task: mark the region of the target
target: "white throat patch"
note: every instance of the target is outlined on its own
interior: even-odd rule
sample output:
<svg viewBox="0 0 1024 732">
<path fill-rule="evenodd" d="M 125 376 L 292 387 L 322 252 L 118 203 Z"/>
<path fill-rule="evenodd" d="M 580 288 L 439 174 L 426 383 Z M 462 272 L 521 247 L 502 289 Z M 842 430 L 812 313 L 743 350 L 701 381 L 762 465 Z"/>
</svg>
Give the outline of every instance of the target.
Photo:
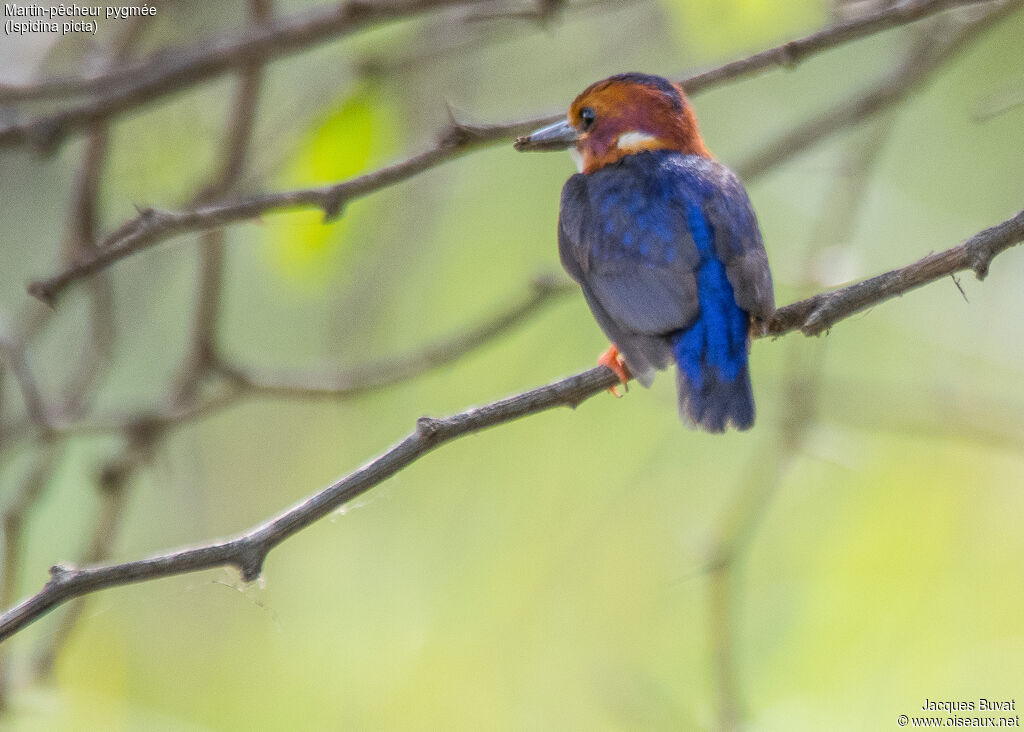
<svg viewBox="0 0 1024 732">
<path fill-rule="evenodd" d="M 620 135 L 617 141 L 617 147 L 620 149 L 631 149 L 643 146 L 646 143 L 654 141 L 657 139 L 654 135 L 638 131 L 630 131 Z"/>
<path fill-rule="evenodd" d="M 583 158 L 575 146 L 570 146 L 568 149 L 568 153 L 573 160 L 577 167 L 579 173 L 583 173 Z"/>
</svg>

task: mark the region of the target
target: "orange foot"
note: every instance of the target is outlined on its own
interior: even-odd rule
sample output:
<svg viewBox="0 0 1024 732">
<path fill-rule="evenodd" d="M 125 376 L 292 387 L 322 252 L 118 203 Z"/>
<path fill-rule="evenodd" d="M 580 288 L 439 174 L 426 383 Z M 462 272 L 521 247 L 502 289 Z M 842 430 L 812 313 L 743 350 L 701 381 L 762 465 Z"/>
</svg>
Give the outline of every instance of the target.
<svg viewBox="0 0 1024 732">
<path fill-rule="evenodd" d="M 614 372 L 621 382 L 627 392 L 628 390 L 628 381 L 632 377 L 616 346 L 612 343 L 606 351 L 598 357 L 598 364 L 606 366 Z M 610 393 L 617 398 L 621 397 L 617 390 L 617 385 L 608 389 Z"/>
</svg>

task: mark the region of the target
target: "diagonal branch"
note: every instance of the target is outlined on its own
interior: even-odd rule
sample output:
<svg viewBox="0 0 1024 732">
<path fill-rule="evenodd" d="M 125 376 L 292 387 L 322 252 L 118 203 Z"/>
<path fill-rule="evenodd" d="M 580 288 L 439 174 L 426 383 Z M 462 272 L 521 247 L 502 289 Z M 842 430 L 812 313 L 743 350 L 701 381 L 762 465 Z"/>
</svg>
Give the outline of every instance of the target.
<svg viewBox="0 0 1024 732">
<path fill-rule="evenodd" d="M 218 357 L 210 367 L 231 381 L 231 387 L 192 401 L 172 400 L 163 407 L 109 415 L 93 420 L 53 425 L 55 435 L 61 437 L 85 434 L 124 433 L 134 445 L 149 449 L 162 434 L 224 410 L 246 398 L 255 396 L 312 399 L 348 399 L 411 380 L 425 373 L 463 358 L 522 324 L 559 298 L 575 289 L 567 280 L 551 276 L 537 277 L 526 295 L 498 312 L 451 335 L 407 353 L 394 355 L 350 368 L 319 372 L 285 371 L 264 371 L 239 365 Z"/>
<path fill-rule="evenodd" d="M 421 374 L 452 362 L 477 349 L 523 322 L 554 299 L 576 289 L 566 279 L 542 276 L 533 282 L 531 290 L 520 302 L 469 329 L 410 353 L 362 365 L 348 370 L 325 373 L 284 373 L 264 372 L 223 363 L 216 366 L 242 389 L 266 395 L 305 398 L 349 398 L 407 381 Z"/>
<path fill-rule="evenodd" d="M 557 119 L 560 114 L 484 126 L 464 124 L 453 120 L 449 128 L 441 133 L 435 146 L 381 169 L 329 186 L 255 195 L 241 200 L 216 202 L 179 212 L 148 208 L 110 234 L 97 253 L 50 277 L 34 281 L 28 285 L 28 292 L 51 305 L 75 281 L 88 277 L 125 258 L 180 234 L 205 230 L 256 218 L 268 213 L 298 208 L 321 208 L 328 219 L 337 216 L 348 202 L 395 184 L 482 147 L 507 142 L 533 128 Z M 789 68 L 815 54 L 887 29 L 910 23 L 956 6 L 990 3 L 994 0 L 916 0 L 797 39 L 738 61 L 684 78 L 680 81 L 692 95 L 729 81 L 782 66 Z M 4 133 L 0 128 L 0 143 Z"/>
<path fill-rule="evenodd" d="M 348 0 L 339 4 L 297 14 L 264 25 L 252 26 L 238 33 L 212 37 L 187 48 L 162 51 L 139 63 L 121 67 L 82 83 L 99 92 L 93 98 L 49 115 L 0 127 L 0 147 L 27 143 L 43 150 L 51 150 L 71 133 L 80 131 L 91 124 L 208 80 L 232 69 L 270 60 L 306 49 L 321 42 L 361 30 L 375 24 L 407 18 L 423 12 L 454 5 L 480 4 L 489 0 L 391 0 L 387 2 L 373 2 L 369 0 Z M 67 84 L 53 84 L 60 91 L 67 93 Z"/>
<path fill-rule="evenodd" d="M 362 13 L 395 13 L 386 19 L 405 16 L 444 4 L 446 0 L 414 0 L 397 6 L 353 2 L 283 18 L 261 33 L 246 32 L 207 39 L 188 48 L 161 51 L 146 59 L 91 76 L 47 79 L 27 84 L 0 83 L 0 101 L 5 103 L 88 95 L 128 95 L 145 79 L 148 83 L 166 85 L 165 93 L 217 76 L 246 59 L 270 60 L 278 56 L 299 51 L 348 31 L 348 26 Z M 988 0 L 916 0 L 895 6 L 706 72 L 694 79 L 695 88 L 718 83 L 727 78 L 738 78 L 754 74 L 766 68 L 795 65 L 805 57 L 824 49 L 893 27 L 907 24 L 949 8 Z M 495 17 L 508 17 L 509 12 L 501 11 Z"/>
<path fill-rule="evenodd" d="M 459 437 L 560 406 L 574 407 L 618 382 L 618 377 L 608 368 L 600 366 L 538 388 L 441 419 L 421 417 L 415 429 L 404 440 L 359 469 L 271 519 L 236 537 L 164 553 L 128 563 L 78 568 L 60 565 L 51 568 L 50 578 L 42 590 L 0 616 L 0 642 L 68 600 L 107 588 L 225 566 L 236 566 L 246 582 L 258 578 L 267 554 L 280 543 L 382 482 L 436 448 Z M 779 335 L 798 329 L 812 335 L 861 310 L 961 270 L 972 269 L 983 278 L 994 256 L 1024 240 L 1024 210 L 1009 220 L 976 234 L 963 244 L 888 273 L 830 293 L 821 294 L 780 309 L 768 323 L 763 324 L 758 336 Z"/>
<path fill-rule="evenodd" d="M 908 2 L 897 2 L 886 8 L 840 25 L 825 29 L 809 36 L 758 53 L 751 56 L 693 76 L 685 85 L 688 93 L 693 93 L 729 80 L 734 80 L 751 76 L 767 69 L 780 67 L 792 68 L 810 56 L 820 52 L 885 30 L 914 22 L 951 8 L 970 5 L 987 4 L 990 0 L 912 0 Z"/>
<path fill-rule="evenodd" d="M 973 271 L 979 280 L 984 278 L 994 257 L 1024 240 L 1024 210 L 1016 216 L 973 236 L 961 245 L 930 255 L 902 268 L 885 273 L 831 292 L 822 293 L 777 310 L 770 321 L 761 325 L 758 336 L 777 336 L 798 329 L 806 335 L 817 335 L 827 330 L 838 321 L 929 283 L 968 269 Z"/>
<path fill-rule="evenodd" d="M 838 103 L 828 110 L 811 118 L 785 133 L 760 145 L 758 153 L 746 161 L 736 164 L 734 168 L 743 180 L 748 182 L 759 177 L 783 162 L 807 150 L 824 139 L 862 122 L 908 97 L 932 79 L 937 71 L 997 23 L 1024 6 L 1024 0 L 1008 0 L 1000 4 L 995 4 L 980 17 L 962 21 L 938 22 L 939 27 L 921 37 L 911 48 L 904 59 L 897 67 L 868 90 Z"/>
</svg>

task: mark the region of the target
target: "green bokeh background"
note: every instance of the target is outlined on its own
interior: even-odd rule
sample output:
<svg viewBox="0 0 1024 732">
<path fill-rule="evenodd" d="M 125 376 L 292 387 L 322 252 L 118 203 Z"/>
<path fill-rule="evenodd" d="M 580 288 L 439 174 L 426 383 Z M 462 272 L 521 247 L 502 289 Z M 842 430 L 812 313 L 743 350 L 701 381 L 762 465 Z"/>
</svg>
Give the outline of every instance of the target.
<svg viewBox="0 0 1024 732">
<path fill-rule="evenodd" d="M 1024 252 L 1013 250 L 997 259 L 987 280 L 942 281 L 838 324 L 827 336 L 756 341 L 751 354 L 760 420 L 750 433 L 713 436 L 686 431 L 677 421 L 673 380 L 531 417 L 449 444 L 271 552 L 260 584 L 242 585 L 234 571 L 213 571 L 106 591 L 93 597 L 48 682 L 18 676 L 1 726 L 14 730 L 487 729 L 501 730 L 714 729 L 719 725 L 721 643 L 731 643 L 735 700 L 745 725 L 754 730 L 891 729 L 927 699 L 1024 699 L 1024 287 Z M 415 348 L 477 322 L 525 293 L 533 276 L 558 270 L 555 229 L 559 188 L 574 168 L 566 155 L 521 155 L 501 145 L 469 155 L 351 204 L 340 221 L 324 227 L 316 213 L 285 213 L 230 228 L 221 348 L 240 362 L 281 368 L 355 365 Z M 544 28 L 510 21 L 474 26 L 486 41 L 437 55 L 438 48 L 465 42 L 463 26 L 426 19 L 384 28 L 271 65 L 265 83 L 246 188 L 274 191 L 343 179 L 429 146 L 452 110 L 474 121 L 504 121 L 560 109 L 595 78 L 631 69 L 676 76 L 809 33 L 831 20 L 822 2 L 660 0 L 573 10 Z M 949 63 L 924 90 L 896 107 L 886 136 L 872 123 L 839 134 L 748 186 L 763 228 L 781 305 L 842 280 L 867 277 L 948 247 L 1018 212 L 1024 200 L 1024 107 L 979 122 L 978 114 L 1024 90 L 1019 12 Z M 173 433 L 134 482 L 114 560 L 124 560 L 241 531 L 351 471 L 405 436 L 419 415 L 445 415 L 588 368 L 605 344 L 581 297 L 573 295 L 456 363 L 385 391 L 343 402 L 254 399 Z M 916 27 L 886 33 L 693 99 L 708 145 L 727 164 L 738 164 L 776 134 L 887 74 L 911 42 Z M 209 173 L 233 84 L 227 77 L 125 118 L 115 129 L 102 195 L 104 231 L 134 215 L 134 204 L 176 208 Z M 155 406 L 186 348 L 197 267 L 196 237 L 184 236 L 113 266 L 119 341 L 98 411 Z M 0 150 L 0 312 L 8 324 L 32 307 L 23 285 L 54 269 L 72 178 L 83 148 L 79 139 L 47 159 L 20 150 Z M 99 435 L 72 440 L 30 524 L 21 595 L 37 591 L 50 565 L 80 554 L 99 506 L 94 473 L 121 441 Z M 60 384 L 86 336 L 86 298 L 79 288 L 60 303 L 54 325 L 28 352 L 46 391 Z M 165 3 L 146 38 L 155 47 L 242 22 L 235 4 Z M 835 238 L 830 192 L 849 175 L 851 153 L 882 144 L 849 233 Z M 727 576 L 710 572 L 707 565 L 738 515 L 752 518 Z M 60 620 L 56 612 L 8 642 L 16 673 Z M 0 500 L 12 496 L 36 449 L 23 445 L 0 457 Z M 814 401 L 814 414 L 791 449 L 793 391 Z M 59 73 L 77 50 L 57 44 L 44 68 Z M 367 58 L 387 66 L 378 78 L 358 74 Z M 22 408 L 8 378 L 5 410 Z"/>
</svg>

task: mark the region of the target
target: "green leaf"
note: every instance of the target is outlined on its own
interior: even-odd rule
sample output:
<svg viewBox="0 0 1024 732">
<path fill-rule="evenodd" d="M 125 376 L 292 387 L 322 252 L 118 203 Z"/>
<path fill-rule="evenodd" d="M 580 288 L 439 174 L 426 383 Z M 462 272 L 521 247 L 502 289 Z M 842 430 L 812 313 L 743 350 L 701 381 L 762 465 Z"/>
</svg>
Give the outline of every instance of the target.
<svg viewBox="0 0 1024 732">
<path fill-rule="evenodd" d="M 336 183 L 361 174 L 379 163 L 393 151 L 397 134 L 391 107 L 374 86 L 366 84 L 344 99 L 302 137 L 279 182 L 282 188 L 301 188 Z M 275 217 L 266 226 L 267 250 L 273 269 L 285 279 L 302 287 L 318 289 L 324 286 L 349 252 L 349 233 L 360 217 L 347 210 L 331 222 L 325 222 L 323 211 L 308 210 Z"/>
</svg>

